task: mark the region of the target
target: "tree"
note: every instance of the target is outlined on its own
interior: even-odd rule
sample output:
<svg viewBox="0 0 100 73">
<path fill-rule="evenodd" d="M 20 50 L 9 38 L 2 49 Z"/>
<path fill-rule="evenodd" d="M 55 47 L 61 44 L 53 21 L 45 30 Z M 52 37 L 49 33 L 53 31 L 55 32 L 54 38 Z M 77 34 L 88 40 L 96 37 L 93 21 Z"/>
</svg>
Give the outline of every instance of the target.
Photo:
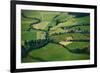
<svg viewBox="0 0 100 73">
<path fill-rule="evenodd" d="M 29 20 L 31 19 L 32 20 L 32 24 L 31 22 L 27 31 L 30 32 L 31 30 L 35 30 L 44 32 L 45 34 L 45 39 L 41 39 L 31 40 L 25 41 L 25 46 L 24 46 L 26 50 L 28 47 L 27 53 L 34 49 L 38 49 L 46 45 L 50 42 L 54 42 L 58 44 L 60 42 L 55 42 L 55 40 L 50 37 L 52 34 L 49 34 L 54 32 L 55 35 L 59 35 L 58 34 L 60 35 L 65 32 L 61 31 L 60 32 L 58 31 L 55 32 L 54 30 L 59 30 L 57 29 L 64 27 L 62 28 L 66 28 L 66 30 L 70 28 L 71 27 L 69 27 L 65 24 L 63 24 L 68 22 L 70 24 L 77 24 L 78 22 L 77 20 L 76 22 L 75 16 L 72 15 L 68 13 L 63 12 L 59 12 L 59 14 L 54 15 L 47 25 L 46 28 L 47 28 L 46 31 L 44 27 L 44 29 L 39 29 L 38 27 L 38 29 L 33 27 L 33 25 L 38 25 L 38 22 L 39 24 L 42 20 L 40 16 L 40 18 L 29 16 L 31 17 L 27 17 L 23 12 L 22 14 L 23 18 L 25 18 Z M 72 32 L 74 32 L 74 30 L 69 31 Z"/>
</svg>

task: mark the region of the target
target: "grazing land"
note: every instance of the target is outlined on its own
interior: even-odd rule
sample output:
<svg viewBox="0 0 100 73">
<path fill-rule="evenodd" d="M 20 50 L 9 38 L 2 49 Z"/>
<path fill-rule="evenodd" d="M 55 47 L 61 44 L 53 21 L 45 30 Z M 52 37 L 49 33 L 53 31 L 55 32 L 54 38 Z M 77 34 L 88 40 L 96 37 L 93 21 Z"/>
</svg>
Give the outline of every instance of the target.
<svg viewBox="0 0 100 73">
<path fill-rule="evenodd" d="M 21 10 L 21 61 L 22 63 L 39 62 L 57 61 L 64 61 L 81 60 L 86 60 L 90 59 L 90 17 L 89 13 L 84 13 L 66 12 L 61 12 L 45 11 L 27 10 Z"/>
</svg>

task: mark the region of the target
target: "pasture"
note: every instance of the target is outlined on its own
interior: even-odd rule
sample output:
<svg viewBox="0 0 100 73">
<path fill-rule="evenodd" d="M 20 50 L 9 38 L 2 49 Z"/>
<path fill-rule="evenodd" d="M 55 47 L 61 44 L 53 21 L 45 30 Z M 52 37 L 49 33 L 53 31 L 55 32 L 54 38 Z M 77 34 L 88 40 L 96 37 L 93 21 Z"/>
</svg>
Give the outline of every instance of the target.
<svg viewBox="0 0 100 73">
<path fill-rule="evenodd" d="M 63 12 L 45 11 L 27 10 L 22 10 L 21 13 L 21 47 L 21 62 L 23 63 L 36 62 L 40 62 L 57 61 L 65 61 L 82 60 L 89 60 L 90 58 L 90 15 L 87 13 L 80 13 L 74 14 L 74 11 L 73 14 L 69 12 Z"/>
</svg>

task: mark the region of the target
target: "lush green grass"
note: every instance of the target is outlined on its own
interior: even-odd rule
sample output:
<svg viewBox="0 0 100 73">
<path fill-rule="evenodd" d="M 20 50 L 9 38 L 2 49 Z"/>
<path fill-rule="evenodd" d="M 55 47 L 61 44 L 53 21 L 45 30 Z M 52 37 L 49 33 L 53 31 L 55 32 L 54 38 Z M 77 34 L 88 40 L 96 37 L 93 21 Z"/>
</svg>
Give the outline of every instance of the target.
<svg viewBox="0 0 100 73">
<path fill-rule="evenodd" d="M 37 31 L 36 38 L 39 39 L 45 39 L 45 34 L 46 36 L 45 32 L 41 31 Z"/>
<path fill-rule="evenodd" d="M 67 37 L 72 37 L 74 41 L 75 40 L 86 40 L 87 38 L 87 40 L 91 39 L 83 34 L 77 33 L 70 33 L 66 34 L 68 33 L 60 35 L 50 36 L 50 37 L 56 41 L 60 42 L 61 41 L 66 40 Z"/>
<path fill-rule="evenodd" d="M 78 23 L 75 18 L 72 18 L 63 23 L 61 23 L 51 29 L 56 29 L 60 27 L 70 26 L 75 25 Z"/>
<path fill-rule="evenodd" d="M 43 23 L 43 21 L 35 25 L 33 25 L 33 28 L 46 30 L 46 26 L 47 27 L 49 22 L 45 21 Z"/>
<path fill-rule="evenodd" d="M 40 14 L 40 12 L 32 10 L 22 10 L 22 11 L 27 17 L 34 18 L 40 18 L 41 19 L 42 18 Z"/>
<path fill-rule="evenodd" d="M 49 21 L 47 22 L 52 21 L 52 19 L 57 15 L 61 13 L 59 12 L 52 12 L 44 11 L 40 11 L 40 13 L 42 17 L 42 21 Z"/>
<path fill-rule="evenodd" d="M 40 62 L 36 59 L 34 59 L 28 55 L 27 57 L 22 59 L 22 61 L 23 63 L 28 62 Z"/>
<path fill-rule="evenodd" d="M 76 18 L 76 21 L 80 24 L 90 24 L 90 16 L 86 16 L 84 17 Z"/>
<path fill-rule="evenodd" d="M 80 28 L 80 30 L 85 31 L 91 32 L 90 31 L 90 26 L 75 26 L 77 27 L 73 27 L 68 30 L 75 29 L 76 29 L 76 30 Z"/>
<path fill-rule="evenodd" d="M 41 58 L 47 61 L 54 61 L 67 60 L 82 60 L 89 59 L 89 55 L 81 54 L 70 53 L 68 50 L 59 45 L 50 43 L 44 47 L 41 48 L 37 50 L 35 50 L 29 53 L 29 55 L 33 56 L 34 57 Z"/>
<path fill-rule="evenodd" d="M 36 29 L 48 30 L 48 26 L 49 26 L 53 27 L 48 31 L 49 37 L 53 39 L 55 41 L 59 42 L 64 40 L 68 37 L 72 37 L 73 40 L 83 40 L 81 39 L 85 40 L 88 39 L 88 40 L 90 39 L 89 34 L 73 33 L 69 33 L 58 35 L 53 35 L 51 34 L 57 33 L 61 33 L 66 32 L 72 29 L 77 29 L 80 28 L 81 30 L 90 31 L 90 27 L 88 26 L 79 26 L 71 28 L 71 29 L 63 30 L 61 27 L 76 25 L 86 24 L 90 24 L 90 17 L 88 16 L 76 18 L 75 16 L 70 15 L 66 12 L 67 13 L 61 12 L 57 12 L 43 11 L 27 10 L 22 10 L 22 11 L 27 17 L 32 18 L 37 18 L 41 20 L 41 22 L 33 25 L 31 26 Z M 73 52 L 67 51 L 69 50 L 65 48 L 60 45 L 52 43 L 49 43 L 43 47 L 30 51 L 26 57 L 22 59 L 22 62 L 38 62 L 43 61 L 41 62 L 46 61 L 60 61 L 77 60 L 85 60 L 90 58 L 90 55 L 89 54 L 85 54 L 79 53 L 81 54 L 75 53 L 71 53 Z M 33 29 L 29 31 L 25 31 L 30 28 L 30 24 L 34 22 L 36 22 L 36 20 L 26 18 L 22 17 L 21 20 L 21 39 L 22 45 L 25 40 L 30 40 L 45 39 L 45 32 L 43 31 L 37 30 L 33 30 Z M 73 42 L 69 44 L 65 47 L 67 47 L 72 50 L 77 48 L 82 49 L 86 47 L 89 47 L 90 46 L 90 42 Z M 58 21 L 63 23 L 56 24 L 56 20 L 60 20 Z M 58 17 L 54 18 L 55 16 L 59 15 Z"/>
<path fill-rule="evenodd" d="M 60 28 L 55 28 L 57 29 L 51 29 L 49 33 L 51 35 L 55 33 L 63 33 L 67 31 L 68 30 L 64 30 Z"/>
<path fill-rule="evenodd" d="M 21 37 L 22 35 L 21 40 L 25 41 L 23 40 L 36 40 L 37 37 L 36 36 L 37 31 L 33 30 L 35 31 L 31 31 L 27 32 L 29 31 L 23 32 L 21 33 Z"/>
<path fill-rule="evenodd" d="M 60 23 L 59 25 L 52 28 L 53 29 L 60 27 L 70 26 L 75 25 L 88 24 L 90 24 L 90 20 L 89 16 L 84 16 L 86 17 L 75 18 L 71 18 L 67 21 L 63 23 Z"/>
<path fill-rule="evenodd" d="M 72 50 L 73 49 L 77 49 L 75 48 L 82 49 L 86 47 L 89 47 L 90 45 L 90 43 L 88 42 L 74 42 L 72 43 L 67 45 L 68 48 Z"/>
<path fill-rule="evenodd" d="M 21 31 L 28 30 L 30 27 L 30 23 L 33 21 L 29 22 L 31 21 L 21 21 Z"/>
</svg>

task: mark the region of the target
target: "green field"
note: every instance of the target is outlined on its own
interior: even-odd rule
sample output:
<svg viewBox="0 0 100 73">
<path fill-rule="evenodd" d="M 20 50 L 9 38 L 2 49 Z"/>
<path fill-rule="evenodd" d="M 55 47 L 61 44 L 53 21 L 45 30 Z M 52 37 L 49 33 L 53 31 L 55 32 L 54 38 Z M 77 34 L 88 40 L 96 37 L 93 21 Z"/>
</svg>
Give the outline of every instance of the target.
<svg viewBox="0 0 100 73">
<path fill-rule="evenodd" d="M 63 61 L 80 60 L 86 60 L 90 59 L 90 41 L 90 15 L 88 13 L 84 13 L 70 14 L 70 12 L 61 12 L 45 11 L 27 10 L 22 10 L 21 13 L 21 47 L 22 45 L 21 52 L 21 61 L 22 63 L 35 62 L 40 62 L 57 61 Z M 77 14 L 81 14 L 81 15 L 77 17 Z"/>
<path fill-rule="evenodd" d="M 40 49 L 32 51 L 29 53 L 26 59 L 27 60 L 28 57 L 32 58 L 29 60 L 31 61 L 32 60 L 36 61 L 34 60 L 41 61 L 42 58 L 44 61 L 57 61 L 70 60 L 80 60 L 89 59 L 89 56 L 86 54 L 82 54 L 72 53 L 67 50 L 61 46 L 56 44 L 50 44 L 52 43 L 49 44 L 44 47 L 43 47 Z M 33 58 L 36 57 L 40 59 L 31 59 Z M 31 56 L 32 57 L 30 57 L 30 56 Z M 27 62 L 28 61 L 26 61 L 26 62 Z"/>
</svg>

